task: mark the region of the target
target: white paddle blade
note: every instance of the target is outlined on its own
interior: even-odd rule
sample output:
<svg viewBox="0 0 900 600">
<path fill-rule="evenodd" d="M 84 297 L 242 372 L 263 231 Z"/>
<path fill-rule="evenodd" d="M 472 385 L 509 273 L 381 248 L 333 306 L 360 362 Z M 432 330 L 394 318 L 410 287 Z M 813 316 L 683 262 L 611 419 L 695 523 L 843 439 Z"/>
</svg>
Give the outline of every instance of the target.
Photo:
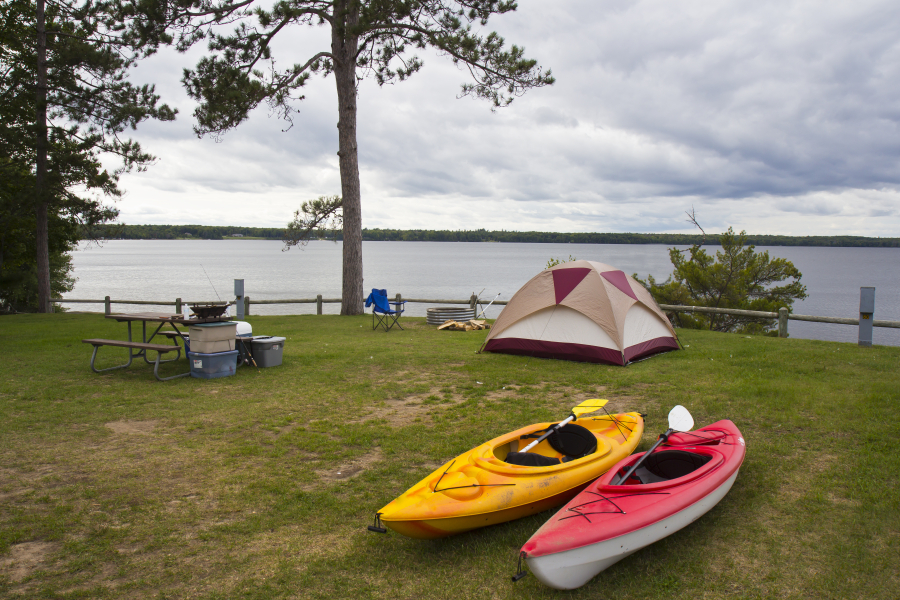
<svg viewBox="0 0 900 600">
<path fill-rule="evenodd" d="M 585 401 L 572 409 L 572 413 L 577 417 L 598 410 L 607 404 L 608 400 L 604 399 L 591 399 Z"/>
<path fill-rule="evenodd" d="M 687 409 L 680 405 L 676 405 L 669 413 L 668 418 L 669 428 L 673 430 L 683 432 L 690 431 L 694 425 L 694 421 L 691 415 Z"/>
</svg>

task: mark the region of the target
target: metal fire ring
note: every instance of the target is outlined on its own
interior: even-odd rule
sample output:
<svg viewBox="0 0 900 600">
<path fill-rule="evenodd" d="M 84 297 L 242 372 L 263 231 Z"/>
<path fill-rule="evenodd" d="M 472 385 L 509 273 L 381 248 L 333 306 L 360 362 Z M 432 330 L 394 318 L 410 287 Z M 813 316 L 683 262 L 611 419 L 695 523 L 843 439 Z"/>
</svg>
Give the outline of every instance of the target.
<svg viewBox="0 0 900 600">
<path fill-rule="evenodd" d="M 467 307 L 465 308 L 428 308 L 426 312 L 426 320 L 428 324 L 435 325 L 440 325 L 450 319 L 458 321 L 467 321 L 474 318 L 475 310 Z"/>
</svg>

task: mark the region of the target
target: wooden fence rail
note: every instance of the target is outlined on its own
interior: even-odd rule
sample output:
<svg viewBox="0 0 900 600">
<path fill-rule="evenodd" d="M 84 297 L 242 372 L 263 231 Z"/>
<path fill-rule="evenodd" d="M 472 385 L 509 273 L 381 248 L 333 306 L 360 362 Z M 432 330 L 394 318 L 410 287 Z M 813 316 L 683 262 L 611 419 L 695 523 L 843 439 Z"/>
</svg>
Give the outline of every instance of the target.
<svg viewBox="0 0 900 600">
<path fill-rule="evenodd" d="M 659 306 L 664 312 L 705 313 L 764 318 L 778 320 L 779 337 L 787 337 L 787 324 L 789 320 L 850 325 L 859 325 L 859 319 L 803 315 L 790 313 L 787 308 L 782 308 L 777 312 L 754 311 L 693 306 L 669 305 L 663 304 Z M 168 301 L 112 300 L 107 296 L 103 299 L 81 299 L 53 298 L 54 303 L 80 303 L 105 304 L 105 314 L 111 314 L 111 304 L 170 306 L 175 306 L 175 312 L 181 313 L 183 305 L 211 304 L 220 301 L 184 301 L 180 298 Z M 317 314 L 323 314 L 323 303 L 341 303 L 341 298 L 324 298 L 320 294 L 316 298 L 300 299 L 252 300 L 248 297 L 244 297 L 245 315 L 250 315 L 250 304 L 263 305 L 288 304 L 317 304 Z M 467 305 L 473 308 L 477 305 L 486 306 L 489 300 L 479 298 L 474 294 L 468 299 L 437 299 L 403 298 L 401 294 L 396 294 L 396 299 L 413 303 Z M 900 328 L 900 321 L 874 320 L 873 327 Z M 497 300 L 492 305 L 507 305 L 508 301 Z"/>
</svg>

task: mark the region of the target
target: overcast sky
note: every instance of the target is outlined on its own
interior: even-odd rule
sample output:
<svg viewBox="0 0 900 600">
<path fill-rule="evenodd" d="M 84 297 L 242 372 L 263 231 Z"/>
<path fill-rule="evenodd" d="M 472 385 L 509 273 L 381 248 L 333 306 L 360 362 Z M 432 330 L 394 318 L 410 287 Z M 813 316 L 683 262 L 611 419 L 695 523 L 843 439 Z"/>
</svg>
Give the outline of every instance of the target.
<svg viewBox="0 0 900 600">
<path fill-rule="evenodd" d="M 444 57 L 424 52 L 425 68 L 408 82 L 380 88 L 370 79 L 360 84 L 358 126 L 364 227 L 589 232 L 690 232 L 684 212 L 693 207 L 707 232 L 733 228 L 759 234 L 900 236 L 900 4 L 895 0 L 672 1 L 520 0 L 517 13 L 495 17 L 488 25 L 555 74 L 556 85 L 531 91 L 493 114 L 487 102 L 456 97 L 467 76 Z M 181 110 L 176 123 L 143 123 L 132 136 L 160 160 L 146 172 L 122 177 L 127 196 L 118 202 L 122 222 L 132 224 L 211 224 L 284 227 L 303 200 L 340 193 L 334 79 L 311 79 L 291 130 L 263 107 L 219 142 L 192 134 L 194 104 L 180 87 L 181 68 L 193 66 L 206 49 L 201 47 L 184 56 L 168 50 L 142 64 L 131 77 L 137 82 L 153 82 L 164 101 Z M 329 46 L 325 28 L 295 28 L 278 39 L 275 55 L 282 67 Z"/>
</svg>

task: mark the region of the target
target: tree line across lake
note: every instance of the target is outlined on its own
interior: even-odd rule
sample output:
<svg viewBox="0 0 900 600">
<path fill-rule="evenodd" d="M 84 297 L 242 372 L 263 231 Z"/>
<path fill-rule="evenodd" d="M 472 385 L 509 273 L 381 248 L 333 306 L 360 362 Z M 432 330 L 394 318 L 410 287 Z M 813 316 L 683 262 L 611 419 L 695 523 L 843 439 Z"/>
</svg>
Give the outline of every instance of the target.
<svg viewBox="0 0 900 600">
<path fill-rule="evenodd" d="M 575 233 L 471 230 L 427 230 L 371 229 L 363 228 L 363 241 L 489 242 L 529 243 L 621 244 L 648 244 L 691 245 L 700 243 L 704 237 L 699 234 L 636 233 Z M 282 240 L 286 229 L 230 226 L 178 225 L 110 225 L 95 229 L 94 236 L 103 239 L 230 239 L 236 237 Z M 900 238 L 877 238 L 858 236 L 795 236 L 746 234 L 745 243 L 760 246 L 872 247 L 900 247 Z M 322 239 L 342 239 L 342 231 L 323 231 L 318 237 Z M 718 245 L 719 234 L 709 234 L 706 243 Z"/>
</svg>

